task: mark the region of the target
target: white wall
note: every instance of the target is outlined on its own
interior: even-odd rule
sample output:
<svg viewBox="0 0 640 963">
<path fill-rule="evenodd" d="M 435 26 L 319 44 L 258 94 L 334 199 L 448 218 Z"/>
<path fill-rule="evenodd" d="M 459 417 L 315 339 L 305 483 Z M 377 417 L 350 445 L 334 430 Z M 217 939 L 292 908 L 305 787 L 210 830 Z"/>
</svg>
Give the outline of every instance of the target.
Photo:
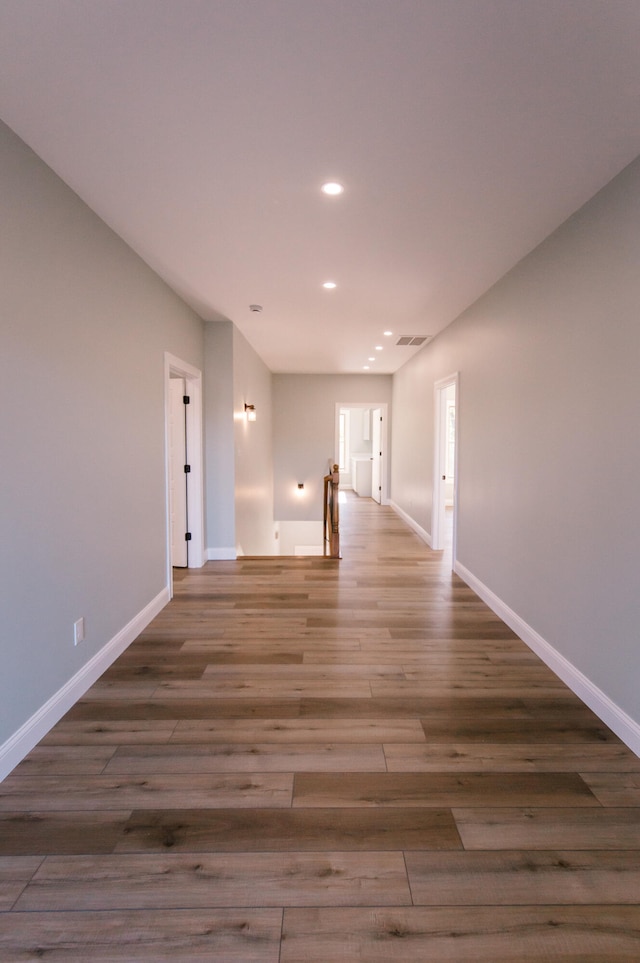
<svg viewBox="0 0 640 963">
<path fill-rule="evenodd" d="M 371 409 L 367 408 L 354 408 L 348 409 L 350 422 L 350 454 L 370 454 L 372 450 L 371 435 Z"/>
<path fill-rule="evenodd" d="M 638 258 L 640 230 L 640 161 L 635 162 L 394 376 L 392 501 L 430 532 L 433 465 L 433 382 L 459 370 L 459 440 L 458 563 L 522 622 L 522 628 L 585 686 L 605 708 L 608 699 L 622 721 L 625 714 L 640 725 L 640 673 L 638 563 L 640 556 L 640 484 L 640 275 Z"/>
<path fill-rule="evenodd" d="M 323 520 L 313 520 L 311 521 L 284 521 L 279 523 L 279 554 L 284 556 L 303 555 L 324 555 L 324 543 Z"/>
<path fill-rule="evenodd" d="M 232 322 L 209 322 L 205 326 L 205 427 L 207 474 L 207 555 L 210 560 L 235 558 L 237 554 L 262 555 L 276 554 L 278 549 L 273 518 L 273 478 L 271 373 Z M 244 403 L 256 405 L 257 421 L 250 423 L 245 417 Z"/>
<path fill-rule="evenodd" d="M 234 327 L 233 351 L 235 450 L 235 496 L 236 542 L 238 554 L 253 555 L 265 555 L 277 553 L 273 508 L 273 479 L 272 374 L 240 332 Z M 244 404 L 254 404 L 256 411 L 256 422 L 247 422 L 244 410 Z"/>
<path fill-rule="evenodd" d="M 231 321 L 205 324 L 204 420 L 206 473 L 206 535 L 207 557 L 211 559 L 236 558 L 235 529 L 235 445 L 234 432 L 233 361 L 234 327 Z"/>
<path fill-rule="evenodd" d="M 388 404 L 391 400 L 391 375 L 297 375 L 275 374 L 273 378 L 274 416 L 274 511 L 276 519 L 294 521 L 323 519 L 323 478 L 335 456 L 335 434 L 336 404 L 341 402 L 345 404 L 374 401 Z M 305 497 L 299 497 L 297 489 L 298 481 L 305 484 Z"/>
<path fill-rule="evenodd" d="M 164 354 L 165 350 L 201 369 L 203 361 L 203 323 L 6 127 L 0 124 L 0 432 L 3 460 L 0 518 L 0 595 L 2 666 L 0 673 L 0 774 L 8 741 L 144 609 L 167 588 L 167 523 L 164 437 Z M 86 642 L 73 646 L 73 622 L 81 616 L 86 619 Z"/>
</svg>

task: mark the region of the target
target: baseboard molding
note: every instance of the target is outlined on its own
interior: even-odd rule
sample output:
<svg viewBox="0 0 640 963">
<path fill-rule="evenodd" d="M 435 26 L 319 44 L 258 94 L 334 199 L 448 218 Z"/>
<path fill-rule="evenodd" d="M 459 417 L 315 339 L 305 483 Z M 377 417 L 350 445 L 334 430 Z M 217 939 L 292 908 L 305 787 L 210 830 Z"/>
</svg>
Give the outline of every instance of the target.
<svg viewBox="0 0 640 963">
<path fill-rule="evenodd" d="M 225 560 L 236 560 L 238 554 L 235 547 L 214 547 L 212 548 L 207 548 L 206 553 L 206 557 L 208 561 Z"/>
<path fill-rule="evenodd" d="M 454 571 L 546 664 L 636 755 L 640 756 L 640 725 L 615 703 L 587 677 L 530 626 L 523 619 L 459 562 L 455 562 Z"/>
<path fill-rule="evenodd" d="M 410 516 L 392 500 L 388 500 L 388 504 L 405 522 L 430 548 L 432 545 L 431 535 L 425 530 Z"/>
<path fill-rule="evenodd" d="M 169 592 L 166 587 L 108 642 L 56 693 L 0 747 L 0 782 L 4 779 L 106 670 L 167 604 L 169 600 Z"/>
</svg>

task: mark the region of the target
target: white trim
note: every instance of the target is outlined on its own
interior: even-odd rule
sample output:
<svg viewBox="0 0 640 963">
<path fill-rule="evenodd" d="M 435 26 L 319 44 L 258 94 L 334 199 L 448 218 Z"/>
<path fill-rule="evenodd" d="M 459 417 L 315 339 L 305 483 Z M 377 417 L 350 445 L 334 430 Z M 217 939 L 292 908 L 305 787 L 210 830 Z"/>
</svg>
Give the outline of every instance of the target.
<svg viewBox="0 0 640 963">
<path fill-rule="evenodd" d="M 236 560 L 237 556 L 237 552 L 235 547 L 210 547 L 206 549 L 206 556 L 208 561 L 227 560 Z"/>
<path fill-rule="evenodd" d="M 398 505 L 390 498 L 388 504 L 404 521 L 430 548 L 432 544 L 431 535 L 425 530 L 410 516 Z"/>
<path fill-rule="evenodd" d="M 169 593 L 166 587 L 109 641 L 56 693 L 0 747 L 0 782 L 4 779 L 80 698 L 169 602 Z"/>
<path fill-rule="evenodd" d="M 198 369 L 168 352 L 164 353 L 165 401 L 165 475 L 166 497 L 167 586 L 172 595 L 171 538 L 170 511 L 169 436 L 170 407 L 169 382 L 171 373 L 185 378 L 191 402 L 187 407 L 187 431 L 191 469 L 188 493 L 188 510 L 189 526 L 192 536 L 189 545 L 189 568 L 201 568 L 206 559 L 204 536 L 203 431 L 202 400 L 202 372 Z"/>
<path fill-rule="evenodd" d="M 615 703 L 586 676 L 531 627 L 524 620 L 460 563 L 456 562 L 454 570 L 465 582 L 546 664 L 636 755 L 640 756 L 640 725 Z"/>
</svg>

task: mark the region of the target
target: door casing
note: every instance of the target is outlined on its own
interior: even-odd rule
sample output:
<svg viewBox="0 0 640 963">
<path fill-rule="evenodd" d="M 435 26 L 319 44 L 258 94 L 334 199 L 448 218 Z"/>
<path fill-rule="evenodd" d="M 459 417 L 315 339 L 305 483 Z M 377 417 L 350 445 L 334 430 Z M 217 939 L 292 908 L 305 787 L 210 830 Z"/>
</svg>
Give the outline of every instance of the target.
<svg viewBox="0 0 640 963">
<path fill-rule="evenodd" d="M 459 481 L 458 476 L 459 448 L 459 371 L 434 383 L 434 468 L 431 537 L 432 550 L 442 550 L 444 546 L 445 485 L 441 477 L 445 469 L 444 442 L 446 435 L 446 396 L 448 387 L 455 386 L 455 448 L 453 526 L 452 567 L 455 563 L 458 509 L 458 495 Z"/>
<path fill-rule="evenodd" d="M 204 527 L 203 442 L 202 407 L 202 372 L 190 364 L 165 351 L 164 361 L 165 393 L 165 475 L 166 497 L 166 538 L 167 584 L 171 597 L 173 593 L 173 571 L 171 563 L 170 466 L 169 426 L 170 422 L 170 384 L 171 376 L 185 378 L 185 390 L 191 402 L 186 406 L 186 429 L 190 468 L 190 478 L 187 496 L 187 510 L 191 535 L 188 564 L 189 568 L 201 568 L 205 561 Z"/>
</svg>

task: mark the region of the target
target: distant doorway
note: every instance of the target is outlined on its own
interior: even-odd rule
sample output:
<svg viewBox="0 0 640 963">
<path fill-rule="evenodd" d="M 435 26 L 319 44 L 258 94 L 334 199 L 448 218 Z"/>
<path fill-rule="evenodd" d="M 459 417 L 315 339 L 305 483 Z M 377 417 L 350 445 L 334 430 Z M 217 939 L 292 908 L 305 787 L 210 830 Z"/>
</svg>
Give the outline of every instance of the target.
<svg viewBox="0 0 640 963">
<path fill-rule="evenodd" d="M 388 504 L 386 451 L 387 447 L 387 404 L 378 402 L 362 403 L 345 402 L 336 404 L 335 445 L 335 461 L 340 467 L 340 488 L 351 489 L 360 497 L 370 497 L 380 504 Z"/>
<path fill-rule="evenodd" d="M 432 518 L 432 549 L 441 550 L 447 547 L 447 540 L 451 538 L 452 560 L 455 561 L 455 546 L 457 511 L 457 467 L 458 425 L 457 408 L 459 375 L 456 373 L 435 383 L 434 479 Z M 447 515 L 453 520 L 447 525 Z"/>
</svg>

